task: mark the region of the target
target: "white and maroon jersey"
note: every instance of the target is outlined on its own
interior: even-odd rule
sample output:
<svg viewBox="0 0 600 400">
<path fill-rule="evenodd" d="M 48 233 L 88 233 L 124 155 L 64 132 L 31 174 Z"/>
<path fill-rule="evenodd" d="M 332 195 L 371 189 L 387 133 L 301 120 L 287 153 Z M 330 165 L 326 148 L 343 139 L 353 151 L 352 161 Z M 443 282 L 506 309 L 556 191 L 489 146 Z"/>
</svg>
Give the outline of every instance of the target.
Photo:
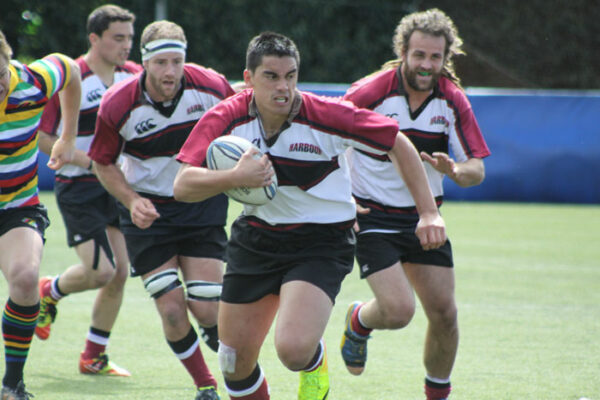
<svg viewBox="0 0 600 400">
<path fill-rule="evenodd" d="M 449 153 L 450 148 L 456 162 L 463 162 L 471 158 L 484 158 L 490 154 L 465 93 L 447 78 L 441 77 L 433 92 L 420 108 L 412 112 L 409 107 L 406 93 L 397 69 L 390 69 L 371 75 L 356 82 L 348 90 L 344 97 L 359 107 L 367 108 L 398 121 L 400 130 L 408 137 L 419 151 Z M 350 152 L 349 156 L 351 167 L 353 193 L 359 203 L 381 210 L 396 207 L 416 212 L 415 203 L 411 194 L 388 157 L 358 150 Z M 432 192 L 440 206 L 443 198 L 443 174 L 435 170 L 430 164 L 424 163 Z"/>
<path fill-rule="evenodd" d="M 81 56 L 75 60 L 79 66 L 81 73 L 81 80 L 82 92 L 79 117 L 78 134 L 76 140 L 76 148 L 88 152 L 94 133 L 96 118 L 101 99 L 108 88 L 102 81 L 99 76 L 95 74 Z M 39 129 L 51 135 L 60 135 L 62 124 L 60 105 L 58 95 L 54 95 L 47 105 L 42 116 Z M 87 169 L 71 164 L 66 164 L 56 172 L 56 184 L 75 182 L 78 177 L 87 176 L 86 180 L 98 181 Z M 142 67 L 134 62 L 128 61 L 122 66 L 116 66 L 113 77 L 113 83 L 119 82 L 141 71 Z"/>
<path fill-rule="evenodd" d="M 173 183 L 180 166 L 175 157 L 199 118 L 209 109 L 234 92 L 225 77 L 207 68 L 192 64 L 185 64 L 181 92 L 168 104 L 156 104 L 151 101 L 143 88 L 146 73 L 112 86 L 103 97 L 101 103 L 96 124 L 96 130 L 89 154 L 94 161 L 104 165 L 116 162 L 121 153 L 123 156 L 122 170 L 129 185 L 137 192 L 159 197 L 173 199 Z"/>
<path fill-rule="evenodd" d="M 278 190 L 273 200 L 262 206 L 245 206 L 244 215 L 255 217 L 271 225 L 312 223 L 325 224 L 343 223 L 354 220 L 356 211 L 351 194 L 350 177 L 345 155 L 346 148 L 352 147 L 381 156 L 385 155 L 393 145 L 399 129 L 396 122 L 370 111 L 354 107 L 351 103 L 328 99 L 302 92 L 297 92 L 290 115 L 282 130 L 272 138 L 265 139 L 251 89 L 244 91 L 224 101 L 205 114 L 195 127 L 180 153 L 177 159 L 194 166 L 205 166 L 206 150 L 213 139 L 225 135 L 234 135 L 248 139 L 270 158 L 277 176 Z"/>
</svg>

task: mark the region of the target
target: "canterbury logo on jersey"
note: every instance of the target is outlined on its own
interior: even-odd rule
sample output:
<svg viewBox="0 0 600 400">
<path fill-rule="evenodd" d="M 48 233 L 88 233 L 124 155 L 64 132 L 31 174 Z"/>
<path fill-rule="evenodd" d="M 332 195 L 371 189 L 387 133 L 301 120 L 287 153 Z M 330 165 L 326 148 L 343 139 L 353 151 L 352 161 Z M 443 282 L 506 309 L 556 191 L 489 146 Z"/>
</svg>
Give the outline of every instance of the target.
<svg viewBox="0 0 600 400">
<path fill-rule="evenodd" d="M 449 121 L 443 116 L 433 116 L 430 121 L 430 125 L 440 125 L 449 126 Z"/>
<path fill-rule="evenodd" d="M 189 115 L 196 112 L 202 112 L 206 109 L 200 104 L 196 104 L 191 106 L 187 108 L 187 114 Z"/>
<path fill-rule="evenodd" d="M 102 94 L 102 89 L 98 88 L 96 89 L 91 91 L 87 93 L 86 97 L 87 101 L 91 103 L 101 99 L 103 92 Z"/>
<path fill-rule="evenodd" d="M 384 115 L 389 118 L 393 118 L 398 116 L 400 114 L 396 113 L 392 113 Z"/>
<path fill-rule="evenodd" d="M 135 131 L 136 131 L 138 135 L 140 135 L 151 130 L 157 126 L 154 122 L 152 118 L 150 118 L 135 125 Z"/>
<path fill-rule="evenodd" d="M 292 143 L 289 148 L 289 152 L 302 152 L 316 154 L 322 154 L 322 150 L 317 146 L 312 144 L 306 143 Z"/>
</svg>

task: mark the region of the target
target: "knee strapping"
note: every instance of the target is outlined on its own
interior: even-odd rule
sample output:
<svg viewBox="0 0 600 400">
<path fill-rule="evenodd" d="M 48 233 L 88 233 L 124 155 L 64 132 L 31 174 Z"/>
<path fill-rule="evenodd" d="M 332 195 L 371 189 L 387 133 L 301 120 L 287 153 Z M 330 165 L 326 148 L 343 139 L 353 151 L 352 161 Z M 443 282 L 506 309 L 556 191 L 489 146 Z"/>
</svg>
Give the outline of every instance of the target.
<svg viewBox="0 0 600 400">
<path fill-rule="evenodd" d="M 219 345 L 217 353 L 218 356 L 219 366 L 222 372 L 223 373 L 232 374 L 235 372 L 236 358 L 236 350 L 233 348 L 223 344 L 222 342 L 219 342 Z"/>
<path fill-rule="evenodd" d="M 185 282 L 187 289 L 187 296 L 189 300 L 202 301 L 219 301 L 221 293 L 222 287 L 221 283 L 199 280 L 191 280 Z"/>
<path fill-rule="evenodd" d="M 143 282 L 145 288 L 150 294 L 154 299 L 156 299 L 172 290 L 176 289 L 182 286 L 181 282 L 178 277 L 176 269 L 172 268 L 173 269 L 168 269 L 152 275 L 145 279 Z"/>
</svg>

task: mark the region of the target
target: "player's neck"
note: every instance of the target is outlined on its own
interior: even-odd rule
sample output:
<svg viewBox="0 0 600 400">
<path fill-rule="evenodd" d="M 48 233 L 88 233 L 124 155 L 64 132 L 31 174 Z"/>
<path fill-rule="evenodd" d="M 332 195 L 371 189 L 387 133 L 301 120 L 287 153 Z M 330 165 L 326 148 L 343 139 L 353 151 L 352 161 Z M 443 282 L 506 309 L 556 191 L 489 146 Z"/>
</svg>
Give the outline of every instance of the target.
<svg viewBox="0 0 600 400">
<path fill-rule="evenodd" d="M 403 82 L 404 90 L 406 92 L 410 109 L 414 111 L 418 109 L 427 99 L 431 94 L 433 90 L 424 91 L 420 90 L 415 90 L 409 85 L 404 77 L 404 74 L 402 74 L 402 78 Z"/>
<path fill-rule="evenodd" d="M 107 62 L 100 56 L 90 50 L 84 57 L 85 61 L 89 67 L 101 80 L 104 84 L 108 87 L 112 85 L 114 80 L 114 72 L 116 68 L 116 65 Z"/>
<path fill-rule="evenodd" d="M 286 120 L 286 115 L 273 115 L 268 113 L 264 113 L 259 110 L 259 118 L 263 132 L 265 138 L 269 138 L 276 135 L 281 129 Z"/>
</svg>

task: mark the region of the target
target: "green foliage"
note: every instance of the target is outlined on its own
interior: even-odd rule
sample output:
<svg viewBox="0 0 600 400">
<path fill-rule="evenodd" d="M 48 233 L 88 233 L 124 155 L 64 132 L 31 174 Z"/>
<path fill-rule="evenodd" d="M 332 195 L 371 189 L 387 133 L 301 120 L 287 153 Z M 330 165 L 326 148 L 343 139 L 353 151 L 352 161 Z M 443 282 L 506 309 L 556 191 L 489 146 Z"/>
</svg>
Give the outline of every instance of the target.
<svg viewBox="0 0 600 400">
<path fill-rule="evenodd" d="M 544 0 L 483 2 L 479 0 L 416 0 L 399 2 L 386 0 L 285 0 L 273 2 L 250 0 L 199 1 L 195 0 L 167 0 L 167 17 L 183 26 L 190 42 L 188 59 L 214 68 L 233 80 L 241 79 L 247 44 L 250 38 L 264 30 L 276 30 L 293 38 L 300 48 L 302 57 L 301 80 L 307 82 L 330 82 L 349 83 L 377 69 L 382 64 L 393 57 L 391 38 L 399 19 L 409 12 L 435 7 L 441 8 L 453 18 L 465 43 L 468 55 L 457 60 L 457 68 L 465 86 L 496 86 L 587 89 L 600 87 L 600 75 L 596 72 L 600 61 L 600 25 L 596 22 L 600 12 L 600 2 L 592 0 Z M 0 25 L 18 56 L 38 57 L 53 51 L 60 51 L 75 57 L 86 51 L 85 21 L 90 10 L 107 1 L 95 0 L 3 0 L 0 4 Z M 118 0 L 113 2 L 133 11 L 137 16 L 136 30 L 139 37 L 144 26 L 155 19 L 154 0 Z M 26 9 L 40 16 L 41 24 L 21 18 Z M 131 57 L 139 61 L 139 52 L 137 43 Z"/>
</svg>

